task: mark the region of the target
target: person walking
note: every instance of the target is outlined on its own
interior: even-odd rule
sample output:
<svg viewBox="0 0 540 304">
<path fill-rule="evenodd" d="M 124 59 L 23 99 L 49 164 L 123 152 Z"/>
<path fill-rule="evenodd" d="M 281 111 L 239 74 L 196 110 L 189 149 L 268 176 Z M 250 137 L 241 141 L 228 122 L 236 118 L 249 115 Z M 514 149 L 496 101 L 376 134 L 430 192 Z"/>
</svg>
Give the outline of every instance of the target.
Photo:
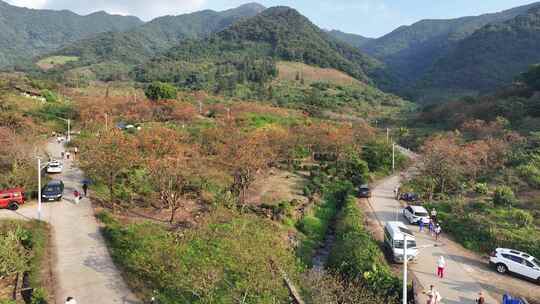
<svg viewBox="0 0 540 304">
<path fill-rule="evenodd" d="M 65 304 L 77 304 L 76 300 L 72 297 L 67 297 Z"/>
<path fill-rule="evenodd" d="M 85 181 L 82 186 L 83 191 L 84 195 L 84 197 L 87 197 L 88 185 Z"/>
<path fill-rule="evenodd" d="M 434 223 L 432 219 L 430 219 L 429 224 L 429 232 L 433 237 L 434 230 L 435 226 L 434 228 Z"/>
<path fill-rule="evenodd" d="M 427 304 L 435 304 L 438 292 L 434 287 L 434 285 L 430 285 L 430 289 L 422 292 L 428 297 Z"/>
<path fill-rule="evenodd" d="M 80 193 L 76 190 L 74 192 L 75 204 L 79 204 L 80 197 Z"/>
<path fill-rule="evenodd" d="M 437 276 L 442 279 L 443 277 L 444 279 L 444 271 L 447 265 L 445 260 L 443 256 L 440 256 L 437 262 Z"/>
<path fill-rule="evenodd" d="M 419 228 L 419 232 L 422 232 L 424 227 L 424 223 L 423 220 L 421 220 L 418 222 Z"/>
<path fill-rule="evenodd" d="M 442 229 L 439 223 L 438 223 L 435 228 L 435 238 L 437 242 L 442 231 Z"/>
<path fill-rule="evenodd" d="M 431 217 L 434 222 L 438 221 L 437 220 L 437 212 L 435 208 L 433 208 L 431 212 Z"/>
</svg>

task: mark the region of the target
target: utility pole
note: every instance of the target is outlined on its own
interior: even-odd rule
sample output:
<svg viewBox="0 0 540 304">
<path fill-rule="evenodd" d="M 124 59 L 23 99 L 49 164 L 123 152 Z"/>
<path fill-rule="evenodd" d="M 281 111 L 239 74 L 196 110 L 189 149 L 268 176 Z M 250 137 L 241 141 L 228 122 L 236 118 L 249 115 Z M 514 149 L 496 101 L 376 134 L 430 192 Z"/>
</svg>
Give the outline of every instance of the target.
<svg viewBox="0 0 540 304">
<path fill-rule="evenodd" d="M 38 178 L 38 220 L 41 220 L 42 201 L 41 196 L 41 158 L 38 157 L 37 160 L 38 160 L 37 164 L 38 164 L 37 170 Z"/>
<path fill-rule="evenodd" d="M 230 109 L 231 108 L 227 107 L 227 120 L 230 120 Z"/>
<path fill-rule="evenodd" d="M 392 170 L 394 173 L 395 169 L 395 143 L 392 143 Z"/>
<path fill-rule="evenodd" d="M 408 301 L 407 296 L 408 287 L 407 282 L 407 265 L 408 261 L 407 252 L 407 234 L 404 234 L 404 256 L 403 263 L 404 267 L 403 272 L 403 304 L 407 304 Z"/>
<path fill-rule="evenodd" d="M 105 115 L 105 128 L 107 132 L 108 130 L 108 115 L 107 113 L 103 114 Z"/>
<path fill-rule="evenodd" d="M 67 119 L 68 132 L 67 137 L 67 142 L 70 142 L 71 137 L 70 136 L 70 132 L 71 134 L 70 129 L 70 119 Z"/>
</svg>

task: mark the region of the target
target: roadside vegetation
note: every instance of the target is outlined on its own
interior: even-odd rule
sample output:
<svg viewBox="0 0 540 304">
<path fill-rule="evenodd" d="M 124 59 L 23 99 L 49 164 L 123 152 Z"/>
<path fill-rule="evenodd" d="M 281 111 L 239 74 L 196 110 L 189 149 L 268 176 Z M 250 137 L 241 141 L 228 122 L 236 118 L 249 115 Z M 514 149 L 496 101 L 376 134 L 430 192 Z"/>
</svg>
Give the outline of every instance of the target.
<svg viewBox="0 0 540 304">
<path fill-rule="evenodd" d="M 4 220 L 0 222 L 0 303 L 11 303 L 10 300 L 15 288 L 17 288 L 17 294 L 21 294 L 25 302 L 42 304 L 54 302 L 52 296 L 47 289 L 53 286 L 50 276 L 49 227 L 44 222 L 32 221 L 25 222 Z M 20 292 L 21 289 L 26 291 Z"/>
</svg>

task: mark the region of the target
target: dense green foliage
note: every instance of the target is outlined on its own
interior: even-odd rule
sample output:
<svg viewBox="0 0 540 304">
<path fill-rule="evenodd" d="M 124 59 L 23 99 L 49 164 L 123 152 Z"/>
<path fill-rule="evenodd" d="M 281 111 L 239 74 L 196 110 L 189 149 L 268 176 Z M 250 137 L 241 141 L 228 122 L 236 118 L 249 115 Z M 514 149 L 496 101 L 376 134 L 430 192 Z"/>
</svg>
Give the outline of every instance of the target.
<svg viewBox="0 0 540 304">
<path fill-rule="evenodd" d="M 247 4 L 237 8 L 219 12 L 208 10 L 176 16 L 164 16 L 128 31 L 102 34 L 67 46 L 55 53 L 80 57 L 79 61 L 71 66 L 83 66 L 101 63 L 116 64 L 137 64 L 142 63 L 161 52 L 178 45 L 182 40 L 203 38 L 215 32 L 222 30 L 233 23 L 242 18 L 255 16 L 265 8 L 257 4 Z"/>
<path fill-rule="evenodd" d="M 140 20 L 134 17 L 115 16 L 100 12 L 85 16 L 81 16 L 69 11 L 36 10 L 12 6 L 0 0 L 0 47 L 0 67 L 26 61 L 35 56 L 50 52 L 65 44 L 74 42 L 81 39 L 86 38 L 98 33 L 110 31 L 123 31 L 142 24 Z"/>
<path fill-rule="evenodd" d="M 28 273 L 28 287 L 34 290 L 32 294 L 32 303 L 46 304 L 47 295 L 42 288 L 43 279 L 42 274 L 45 267 L 45 263 L 48 263 L 46 255 L 49 240 L 48 227 L 44 222 L 32 221 L 28 222 L 10 221 L 0 221 L 0 278 L 8 277 L 18 273 Z"/>
<path fill-rule="evenodd" d="M 177 92 L 175 87 L 169 84 L 165 83 L 157 82 L 155 82 L 151 84 L 145 89 L 145 95 L 151 100 L 158 101 L 156 100 L 167 99 L 176 99 L 177 95 Z"/>
<path fill-rule="evenodd" d="M 493 202 L 495 206 L 504 207 L 510 207 L 516 203 L 516 199 L 515 195 L 513 191 L 510 187 L 506 186 L 500 186 L 494 189 Z"/>
<path fill-rule="evenodd" d="M 540 90 L 540 64 L 536 64 L 531 66 L 527 72 L 523 73 L 521 78 L 522 78 L 525 83 L 530 87 L 536 90 Z"/>
<path fill-rule="evenodd" d="M 361 278 L 364 283 L 372 291 L 380 295 L 387 297 L 386 303 L 398 303 L 399 296 L 401 289 L 400 280 L 392 274 L 383 254 L 378 245 L 364 226 L 364 216 L 355 197 L 349 196 L 344 198 L 344 205 L 337 218 L 336 231 L 337 238 L 328 261 L 328 267 L 338 272 L 349 279 L 353 279 Z"/>
<path fill-rule="evenodd" d="M 106 226 L 104 233 L 114 259 L 125 270 L 129 281 L 133 287 L 142 288 L 143 293 L 150 293 L 150 290 L 157 290 L 159 303 L 232 303 L 240 299 L 246 303 L 266 303 L 287 302 L 289 294 L 276 267 L 283 269 L 294 279 L 300 270 L 292 253 L 287 249 L 276 228 L 272 223 L 253 216 L 237 214 L 226 210 L 217 210 L 203 223 L 194 229 L 183 232 L 173 232 L 157 224 L 149 223 L 132 224 L 124 226 L 106 214 L 100 215 Z"/>
<path fill-rule="evenodd" d="M 521 15 L 503 23 L 487 25 L 470 36 L 459 42 L 455 49 L 445 57 L 438 61 L 431 71 L 425 76 L 423 81 L 419 84 L 419 88 L 428 88 L 440 90 L 444 92 L 459 91 L 485 92 L 510 83 L 516 75 L 527 70 L 530 65 L 540 62 L 540 19 L 540 7 L 529 10 L 528 14 Z"/>
<path fill-rule="evenodd" d="M 156 58 L 137 70 L 136 74 L 139 81 L 150 81 L 157 80 L 173 82 L 190 87 L 209 87 L 229 91 L 237 85 L 247 82 L 263 83 L 276 75 L 274 60 L 278 59 L 302 62 L 322 67 L 332 67 L 345 72 L 361 80 L 368 80 L 366 72 L 376 67 L 377 63 L 353 48 L 332 38 L 296 11 L 285 7 L 270 8 L 255 17 L 239 22 L 209 38 L 201 41 L 187 41 L 167 53 L 165 57 Z"/>
</svg>

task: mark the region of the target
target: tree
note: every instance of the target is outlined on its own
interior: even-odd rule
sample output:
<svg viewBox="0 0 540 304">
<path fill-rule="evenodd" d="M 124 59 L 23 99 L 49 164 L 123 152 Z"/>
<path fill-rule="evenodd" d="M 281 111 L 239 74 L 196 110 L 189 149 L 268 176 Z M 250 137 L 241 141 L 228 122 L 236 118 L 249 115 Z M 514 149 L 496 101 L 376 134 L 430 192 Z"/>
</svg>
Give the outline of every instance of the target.
<svg viewBox="0 0 540 304">
<path fill-rule="evenodd" d="M 163 99 L 176 99 L 177 95 L 177 91 L 175 87 L 169 84 L 165 83 L 158 82 L 154 82 L 148 86 L 145 90 L 145 93 L 147 97 L 148 98 L 155 101 Z"/>
<path fill-rule="evenodd" d="M 200 195 L 200 188 L 194 184 L 190 179 L 192 176 L 191 168 L 189 168 L 188 161 L 179 150 L 178 156 L 163 159 L 151 160 L 148 166 L 151 180 L 153 185 L 157 191 L 160 200 L 171 212 L 169 222 L 174 223 L 176 211 L 182 207 L 186 199 L 194 199 Z"/>
<path fill-rule="evenodd" d="M 540 64 L 536 64 L 531 66 L 528 71 L 522 74 L 522 78 L 525 83 L 531 88 L 536 90 L 540 90 Z"/>
<path fill-rule="evenodd" d="M 106 131 L 98 136 L 87 141 L 81 148 L 81 155 L 80 164 L 82 169 L 91 177 L 106 184 L 109 192 L 109 201 L 114 212 L 116 205 L 115 192 L 114 190 L 121 176 L 130 169 L 136 167 L 140 161 L 137 152 L 137 145 L 132 136 L 116 129 L 110 131 Z"/>
</svg>

